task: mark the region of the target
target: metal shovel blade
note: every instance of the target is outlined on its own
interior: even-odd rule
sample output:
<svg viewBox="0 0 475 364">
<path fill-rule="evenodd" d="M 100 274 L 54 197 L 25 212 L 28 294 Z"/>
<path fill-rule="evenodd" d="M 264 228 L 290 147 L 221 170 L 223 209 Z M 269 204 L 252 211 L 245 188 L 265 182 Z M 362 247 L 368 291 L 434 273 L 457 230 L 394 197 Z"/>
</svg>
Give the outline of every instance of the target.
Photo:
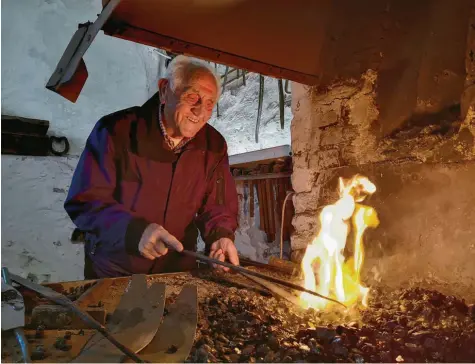
<svg viewBox="0 0 475 364">
<path fill-rule="evenodd" d="M 173 305 L 169 308 L 168 312 L 163 321 L 158 332 L 148 346 L 143 350 L 139 354 L 142 359 L 149 362 L 158 363 L 183 363 L 189 355 L 194 341 L 198 319 L 197 311 L 198 301 L 197 287 L 194 285 L 185 285 Z"/>
<path fill-rule="evenodd" d="M 157 331 L 163 315 L 165 304 L 165 291 L 166 285 L 163 283 L 153 283 L 148 289 L 145 275 L 134 275 L 131 279 L 128 287 L 123 295 L 108 324 L 107 327 L 117 340 L 134 352 L 137 353 L 150 343 Z M 96 332 L 86 344 L 79 355 L 72 362 L 121 362 L 124 358 L 124 354 L 100 334 Z"/>
</svg>

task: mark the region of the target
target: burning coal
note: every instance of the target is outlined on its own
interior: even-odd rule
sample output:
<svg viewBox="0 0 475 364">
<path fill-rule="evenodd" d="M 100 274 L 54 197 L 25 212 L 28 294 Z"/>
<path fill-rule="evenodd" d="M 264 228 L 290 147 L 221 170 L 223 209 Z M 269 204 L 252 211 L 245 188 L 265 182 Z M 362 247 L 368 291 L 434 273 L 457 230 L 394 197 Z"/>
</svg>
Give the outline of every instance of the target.
<svg viewBox="0 0 475 364">
<path fill-rule="evenodd" d="M 360 282 L 360 272 L 364 258 L 363 235 L 365 230 L 369 227 L 376 228 L 380 223 L 376 212 L 372 207 L 361 204 L 364 199 L 376 191 L 376 187 L 367 177 L 356 175 L 349 180 L 339 179 L 339 200 L 333 204 L 324 207 L 319 216 L 321 227 L 319 232 L 313 241 L 307 247 L 302 263 L 302 268 L 304 275 L 304 287 L 324 295 L 334 298 L 348 306 L 359 302 L 366 307 L 368 298 L 369 289 Z M 307 308 L 324 309 L 330 302 L 303 292 L 300 297 L 302 306 Z M 351 231 L 354 244 L 353 256 L 345 260 L 343 253 Z M 318 265 L 317 273 L 318 283 L 315 277 L 314 262 Z"/>
</svg>

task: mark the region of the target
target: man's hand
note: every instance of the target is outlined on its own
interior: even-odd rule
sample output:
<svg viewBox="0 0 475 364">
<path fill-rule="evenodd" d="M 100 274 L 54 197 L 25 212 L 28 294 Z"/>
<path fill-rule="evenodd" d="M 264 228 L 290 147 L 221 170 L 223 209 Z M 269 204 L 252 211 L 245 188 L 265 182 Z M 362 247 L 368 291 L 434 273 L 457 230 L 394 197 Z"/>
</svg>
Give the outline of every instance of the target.
<svg viewBox="0 0 475 364">
<path fill-rule="evenodd" d="M 222 238 L 212 243 L 210 250 L 210 257 L 224 262 L 226 258 L 230 261 L 229 262 L 235 265 L 239 265 L 239 260 L 237 251 L 235 246 L 232 240 L 228 238 Z M 219 265 L 213 263 L 213 268 L 221 269 L 225 271 L 229 271 L 229 268 Z"/>
<path fill-rule="evenodd" d="M 138 246 L 138 249 L 142 256 L 148 259 L 153 260 L 167 254 L 169 247 L 176 251 L 181 252 L 183 248 L 182 244 L 172 235 L 161 226 L 157 224 L 152 223 L 145 229 Z"/>
</svg>

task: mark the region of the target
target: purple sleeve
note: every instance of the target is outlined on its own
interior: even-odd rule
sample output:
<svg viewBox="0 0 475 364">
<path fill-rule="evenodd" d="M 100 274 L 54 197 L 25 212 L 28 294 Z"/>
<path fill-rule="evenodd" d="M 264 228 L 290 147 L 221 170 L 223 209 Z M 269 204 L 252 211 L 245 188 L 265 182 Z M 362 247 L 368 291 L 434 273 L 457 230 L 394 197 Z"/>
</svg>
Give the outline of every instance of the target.
<svg viewBox="0 0 475 364">
<path fill-rule="evenodd" d="M 114 198 L 116 187 L 116 161 L 113 144 L 108 130 L 100 120 L 94 128 L 88 139 L 73 176 L 69 192 L 64 205 L 66 211 L 74 223 L 80 230 L 96 235 L 101 243 L 109 250 L 124 250 L 133 254 L 138 254 L 138 244 L 141 236 L 149 222 L 128 210 Z"/>
<path fill-rule="evenodd" d="M 238 205 L 238 198 L 235 183 L 230 171 L 227 150 L 225 150 L 224 156 L 218 164 L 210 181 L 208 187 L 208 192 L 203 205 L 198 214 L 196 221 L 204 241 L 208 246 L 220 238 L 227 237 L 234 241 L 234 234 L 237 227 Z"/>
</svg>

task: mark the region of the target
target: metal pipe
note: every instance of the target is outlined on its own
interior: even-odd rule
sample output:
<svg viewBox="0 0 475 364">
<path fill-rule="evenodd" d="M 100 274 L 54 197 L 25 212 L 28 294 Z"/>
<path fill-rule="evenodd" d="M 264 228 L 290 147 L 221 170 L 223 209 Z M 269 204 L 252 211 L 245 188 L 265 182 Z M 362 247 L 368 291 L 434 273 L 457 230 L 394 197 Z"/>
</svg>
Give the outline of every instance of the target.
<svg viewBox="0 0 475 364">
<path fill-rule="evenodd" d="M 294 194 L 294 192 L 293 191 L 289 191 L 286 196 L 283 203 L 282 207 L 281 220 L 281 226 L 280 245 L 280 259 L 283 259 L 283 238 L 284 224 L 285 210 L 286 204 L 288 197 Z"/>
<path fill-rule="evenodd" d="M 255 277 L 248 275 L 250 274 L 243 273 L 239 273 L 241 274 L 250 280 L 260 285 L 270 291 L 275 296 L 277 296 L 283 298 L 292 303 L 298 306 L 300 305 L 300 301 L 299 301 L 298 297 L 274 284 L 262 279 Z"/>
<path fill-rule="evenodd" d="M 248 275 L 260 278 L 270 282 L 276 283 L 295 290 L 308 293 L 313 295 L 327 300 L 338 304 L 346 308 L 348 307 L 340 302 L 336 300 L 329 297 L 324 296 L 314 291 L 305 288 L 296 284 L 249 270 L 242 267 L 238 266 L 212 258 L 200 253 L 187 250 L 184 249 L 180 252 L 185 255 L 194 257 L 198 260 L 223 266 L 240 273 L 244 273 Z"/>
<path fill-rule="evenodd" d="M 162 53 L 157 49 L 158 56 L 159 54 L 160 56 L 170 60 L 173 58 L 167 55 Z"/>
</svg>

